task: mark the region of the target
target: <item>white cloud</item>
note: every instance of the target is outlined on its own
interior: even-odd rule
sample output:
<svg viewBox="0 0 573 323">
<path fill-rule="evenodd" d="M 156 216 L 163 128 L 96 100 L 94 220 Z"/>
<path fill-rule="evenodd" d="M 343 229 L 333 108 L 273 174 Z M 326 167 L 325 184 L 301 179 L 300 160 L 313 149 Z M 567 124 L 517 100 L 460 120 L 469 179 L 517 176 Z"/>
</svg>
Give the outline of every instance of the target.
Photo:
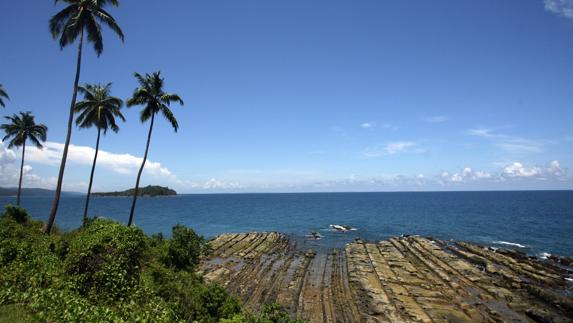
<svg viewBox="0 0 573 323">
<path fill-rule="evenodd" d="M 394 154 L 406 151 L 406 150 L 415 145 L 413 142 L 391 142 L 386 145 L 384 149 L 386 153 L 391 155 Z"/>
<path fill-rule="evenodd" d="M 226 190 L 240 189 L 243 187 L 237 182 L 230 182 L 218 180 L 214 178 L 212 178 L 204 182 L 189 182 L 187 185 L 191 188 L 206 190 L 215 190 L 219 189 Z"/>
<path fill-rule="evenodd" d="M 442 115 L 435 115 L 437 116 L 432 116 L 426 117 L 423 119 L 425 122 L 434 123 L 442 123 L 447 121 L 450 119 L 446 116 Z"/>
<path fill-rule="evenodd" d="M 425 151 L 416 147 L 415 149 L 416 143 L 409 141 L 398 141 L 396 142 L 390 142 L 382 147 L 372 147 L 366 148 L 363 152 L 364 157 L 377 157 L 389 155 L 393 155 L 401 153 L 421 153 Z"/>
<path fill-rule="evenodd" d="M 526 167 L 522 164 L 519 162 L 515 162 L 503 168 L 503 176 L 510 177 L 532 177 L 537 176 L 541 174 L 541 169 L 537 167 L 533 166 L 534 167 Z"/>
<path fill-rule="evenodd" d="M 544 0 L 544 7 L 546 11 L 554 13 L 567 18 L 573 19 L 573 0 Z"/>
<path fill-rule="evenodd" d="M 144 158 L 134 156 L 129 154 L 118 154 L 100 150 L 98 154 L 97 165 L 110 170 L 119 174 L 133 174 L 137 172 Z M 31 162 L 54 166 L 59 165 L 65 144 L 53 142 L 46 142 L 43 149 L 38 149 L 32 146 L 26 150 L 26 154 L 27 162 Z M 68 151 L 68 162 L 84 165 L 92 165 L 93 159 L 95 152 L 94 148 L 87 146 L 79 146 L 71 144 Z M 158 162 L 147 160 L 144 171 L 150 175 L 170 178 L 171 179 L 176 179 L 175 175 L 170 172 L 166 167 L 164 167 Z"/>
<path fill-rule="evenodd" d="M 440 175 L 440 181 L 442 184 L 451 183 L 464 183 L 476 181 L 488 180 L 494 178 L 494 175 L 487 172 L 481 171 L 475 171 L 469 167 L 465 167 L 459 172 L 454 173 L 451 175 L 448 171 L 443 171 Z"/>
<path fill-rule="evenodd" d="M 553 178 L 562 179 L 567 176 L 567 170 L 563 168 L 558 160 L 553 160 L 555 161 L 550 162 L 546 170 L 548 176 Z"/>
<path fill-rule="evenodd" d="M 51 189 L 55 187 L 57 181 L 56 172 L 60 162 L 64 144 L 53 142 L 46 142 L 43 150 L 32 146 L 26 147 L 26 163 L 24 166 L 23 185 L 27 187 L 34 187 Z M 9 149 L 0 141 L 0 186 L 11 187 L 16 187 L 18 183 L 20 168 L 20 161 L 19 157 L 21 153 L 19 148 Z M 102 167 L 119 174 L 135 174 L 141 165 L 142 158 L 133 156 L 129 154 L 116 154 L 100 150 L 98 156 L 98 167 Z M 92 165 L 95 149 L 87 146 L 82 146 L 70 145 L 68 153 L 68 164 Z M 145 173 L 157 177 L 169 180 L 176 183 L 179 181 L 177 177 L 159 163 L 148 160 L 145 167 Z M 54 166 L 54 176 L 41 176 L 33 172 L 33 167 L 27 163 L 32 163 L 51 166 Z M 76 182 L 64 181 L 64 190 L 84 190 L 88 185 L 84 182 Z"/>
<path fill-rule="evenodd" d="M 541 141 L 526 139 L 521 137 L 497 133 L 490 129 L 486 128 L 469 129 L 466 134 L 486 139 L 490 141 L 498 147 L 506 151 L 516 153 L 539 153 L 543 151 L 545 146 L 551 142 L 545 141 Z"/>
<path fill-rule="evenodd" d="M 364 129 L 378 128 L 381 129 L 397 130 L 398 128 L 397 126 L 387 123 L 370 122 L 365 122 L 361 124 L 360 123 L 360 127 Z"/>
</svg>

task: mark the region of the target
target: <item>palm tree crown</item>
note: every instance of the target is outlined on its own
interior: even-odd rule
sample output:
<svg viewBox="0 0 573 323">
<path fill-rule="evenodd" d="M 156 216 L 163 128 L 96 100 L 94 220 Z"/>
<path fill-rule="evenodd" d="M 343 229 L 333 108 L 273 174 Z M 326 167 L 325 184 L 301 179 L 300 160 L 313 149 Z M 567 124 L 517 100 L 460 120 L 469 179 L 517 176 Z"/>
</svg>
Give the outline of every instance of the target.
<svg viewBox="0 0 573 323">
<path fill-rule="evenodd" d="M 46 141 L 47 137 L 47 127 L 42 124 L 36 124 L 34 116 L 29 112 L 21 112 L 19 116 L 15 114 L 11 117 L 9 116 L 5 117 L 10 123 L 0 125 L 0 129 L 4 130 L 6 135 L 1 141 L 5 141 L 11 139 L 8 147 L 11 148 L 15 146 L 20 147 L 22 152 L 19 181 L 17 194 L 16 205 L 20 206 L 22 184 L 24 168 L 24 164 L 26 147 L 26 143 L 28 139 L 38 148 L 43 148 L 42 142 Z"/>
<path fill-rule="evenodd" d="M 55 0 L 55 3 L 62 1 L 69 5 L 51 18 L 49 24 L 50 30 L 54 39 L 59 38 L 59 44 L 62 49 L 76 40 L 84 30 L 87 32 L 88 41 L 93 43 L 96 52 L 99 57 L 103 50 L 103 43 L 101 23 L 105 24 L 119 36 L 122 41 L 125 39 L 123 33 L 114 18 L 103 8 L 110 4 L 117 7 L 120 3 L 116 0 Z"/>
<path fill-rule="evenodd" d="M 93 85 L 87 84 L 78 88 L 79 92 L 84 95 L 84 99 L 76 104 L 75 111 L 78 115 L 76 119 L 76 124 L 81 128 L 86 128 L 95 127 L 104 132 L 104 134 L 110 129 L 117 133 L 119 129 L 116 123 L 116 117 L 124 121 L 126 121 L 120 110 L 123 104 L 122 100 L 116 97 L 110 96 L 111 87 L 111 83 L 104 85 L 97 84 Z"/>
<path fill-rule="evenodd" d="M 0 105 L 1 107 L 5 107 L 5 102 L 4 104 L 3 98 L 8 99 L 9 101 L 9 97 L 7 93 L 3 87 L 1 83 L 0 86 Z"/>
<path fill-rule="evenodd" d="M 4 141 L 10 139 L 8 148 L 24 146 L 25 141 L 29 139 L 36 147 L 43 148 L 42 142 L 47 141 L 47 128 L 44 124 L 35 124 L 35 117 L 29 112 L 20 112 L 20 116 L 16 115 L 4 117 L 10 122 L 0 126 L 0 129 L 4 130 L 6 136 L 1 140 Z"/>
<path fill-rule="evenodd" d="M 135 105 L 144 105 L 144 107 L 140 114 L 140 118 L 141 122 L 145 122 L 154 115 L 161 112 L 165 118 L 169 121 L 176 133 L 179 127 L 179 125 L 175 117 L 169 107 L 172 102 L 177 102 L 182 105 L 184 104 L 181 98 L 176 94 L 165 93 L 163 89 L 164 81 L 159 72 L 155 72 L 151 74 L 146 73 L 144 77 L 138 73 L 133 74 L 138 81 L 139 85 L 135 90 L 132 96 L 127 102 L 127 106 L 131 107 Z"/>
</svg>

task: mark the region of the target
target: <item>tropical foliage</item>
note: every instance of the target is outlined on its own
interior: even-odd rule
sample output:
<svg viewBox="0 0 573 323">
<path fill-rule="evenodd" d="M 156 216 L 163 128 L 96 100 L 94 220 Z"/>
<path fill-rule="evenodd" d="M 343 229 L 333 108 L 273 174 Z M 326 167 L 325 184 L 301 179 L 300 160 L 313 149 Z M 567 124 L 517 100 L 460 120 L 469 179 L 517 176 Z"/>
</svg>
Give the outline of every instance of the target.
<svg viewBox="0 0 573 323">
<path fill-rule="evenodd" d="M 183 105 L 183 101 L 179 95 L 164 92 L 164 80 L 161 76 L 160 71 L 150 74 L 146 73 L 144 77 L 138 73 L 133 74 L 139 83 L 132 96 L 127 102 L 128 107 L 139 105 L 144 106 L 140 113 L 140 121 L 143 123 L 150 120 L 150 123 L 145 151 L 142 163 L 137 176 L 136 183 L 133 195 L 133 199 L 129 217 L 128 226 L 132 224 L 138 194 L 140 179 L 147 159 L 152 132 L 154 124 L 155 116 L 160 113 L 164 116 L 176 132 L 179 127 L 178 123 L 174 115 L 170 109 L 170 105 L 174 102 Z"/>
<path fill-rule="evenodd" d="M 5 102 L 2 100 L 7 99 L 9 100 L 9 97 L 7 93 L 2 84 L 0 84 L 0 105 L 1 107 L 5 107 Z"/>
<path fill-rule="evenodd" d="M 56 322 L 134 322 L 138 321 L 157 322 L 292 322 L 277 306 L 269 306 L 258 316 L 244 311 L 239 301 L 230 295 L 219 285 L 204 282 L 193 270 L 205 246 L 205 241 L 190 229 L 180 225 L 173 228 L 172 239 L 165 239 L 161 236 L 147 237 L 139 228 L 127 227 L 111 220 L 90 218 L 85 227 L 71 232 L 59 233 L 56 229 L 51 236 L 40 233 L 41 222 L 33 221 L 24 209 L 8 206 L 0 219 L 0 315 L 4 318 L 20 318 L 21 322 L 33 321 Z M 178 261 L 171 258 L 175 254 Z"/>
<path fill-rule="evenodd" d="M 17 147 L 21 147 L 22 153 L 18 189 L 16 205 L 20 205 L 22 183 L 26 144 L 28 140 L 35 146 L 40 149 L 43 148 L 42 142 L 47 141 L 47 132 L 48 128 L 42 124 L 36 124 L 34 116 L 29 112 L 20 112 L 20 115 L 15 114 L 11 116 L 4 117 L 10 122 L 0 125 L 0 128 L 6 133 L 2 140 L 3 142 L 9 140 L 8 148 Z"/>
<path fill-rule="evenodd" d="M 97 128 L 97 135 L 95 152 L 91 170 L 83 217 L 83 223 L 86 220 L 89 206 L 90 197 L 95 169 L 98 155 L 101 133 L 106 134 L 109 129 L 117 133 L 119 128 L 116 122 L 116 117 L 125 122 L 125 118 L 120 110 L 123 104 L 122 100 L 116 97 L 111 96 L 111 83 L 104 85 L 93 85 L 87 84 L 78 88 L 79 92 L 84 95 L 84 99 L 76 104 L 75 111 L 78 115 L 76 119 L 76 124 L 81 128 L 89 128 L 93 127 Z"/>
<path fill-rule="evenodd" d="M 108 27 L 119 36 L 122 41 L 124 40 L 123 32 L 114 19 L 104 8 L 110 5 L 118 7 L 119 3 L 117 0 L 55 0 L 55 3 L 64 2 L 68 5 L 49 20 L 49 27 L 53 38 L 58 40 L 61 49 L 73 43 L 79 37 L 76 69 L 71 104 L 69 109 L 66 138 L 59 171 L 55 194 L 50 213 L 43 229 L 44 233 L 50 233 L 52 227 L 54 223 L 58 208 L 67 157 L 71 136 L 73 121 L 74 111 L 76 104 L 81 67 L 82 49 L 84 37 L 84 32 L 87 36 L 87 41 L 92 43 L 95 51 L 98 56 L 102 54 L 103 48 L 102 23 Z"/>
</svg>

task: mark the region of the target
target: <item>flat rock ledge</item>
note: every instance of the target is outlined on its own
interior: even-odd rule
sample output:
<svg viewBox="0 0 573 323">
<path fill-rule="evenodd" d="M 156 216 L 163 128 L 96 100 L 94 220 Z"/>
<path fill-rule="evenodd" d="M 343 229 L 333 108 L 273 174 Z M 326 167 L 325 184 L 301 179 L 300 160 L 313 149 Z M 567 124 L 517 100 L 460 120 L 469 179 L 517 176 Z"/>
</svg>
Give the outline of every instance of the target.
<svg viewBox="0 0 573 323">
<path fill-rule="evenodd" d="M 256 310 L 263 304 L 274 302 L 281 304 L 292 316 L 314 322 L 573 322 L 573 286 L 570 281 L 573 271 L 557 258 L 538 260 L 510 250 L 495 250 L 470 243 L 445 241 L 415 236 L 396 237 L 376 243 L 357 240 L 340 249 L 324 252 L 297 249 L 295 242 L 283 233 L 256 233 L 223 234 L 210 241 L 210 254 L 201 262 L 200 270 L 208 280 L 219 282 L 231 292 L 240 297 L 249 308 Z"/>
</svg>

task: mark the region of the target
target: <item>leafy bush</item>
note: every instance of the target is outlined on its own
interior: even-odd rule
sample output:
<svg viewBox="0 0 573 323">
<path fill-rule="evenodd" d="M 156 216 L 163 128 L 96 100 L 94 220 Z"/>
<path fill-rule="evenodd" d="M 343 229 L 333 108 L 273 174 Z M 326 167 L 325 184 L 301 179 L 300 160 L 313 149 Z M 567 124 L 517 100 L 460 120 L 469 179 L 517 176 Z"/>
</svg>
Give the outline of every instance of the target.
<svg viewBox="0 0 573 323">
<path fill-rule="evenodd" d="M 127 227 L 111 220 L 97 219 L 90 222 L 88 226 L 70 243 L 64 266 L 66 272 L 75 283 L 76 287 L 81 294 L 113 301 L 124 299 L 138 283 L 140 271 L 140 258 L 145 247 L 146 237 L 140 229 Z"/>
<path fill-rule="evenodd" d="M 3 215 L 0 219 L 0 307 L 8 317 L 23 317 L 27 321 L 70 322 L 122 322 L 126 321 L 171 322 L 183 321 L 214 322 L 239 315 L 242 311 L 239 301 L 216 284 L 207 284 L 190 269 L 198 262 L 201 251 L 205 249 L 205 241 L 192 230 L 180 225 L 173 228 L 173 239 L 165 239 L 161 236 L 149 238 L 139 229 L 126 227 L 116 222 L 99 218 L 90 220 L 84 228 L 66 233 L 56 233 L 48 236 L 41 233 L 42 223 L 28 219 L 20 223 L 11 215 Z"/>
<path fill-rule="evenodd" d="M 191 229 L 181 224 L 178 224 L 172 228 L 172 237 L 168 243 L 166 258 L 166 264 L 180 270 L 188 270 L 193 268 L 199 262 L 199 258 L 206 248 L 206 242 L 204 238 L 198 235 Z"/>
<path fill-rule="evenodd" d="M 265 304 L 262 308 L 261 312 L 257 316 L 251 313 L 245 312 L 238 314 L 234 316 L 230 319 L 224 319 L 219 322 L 224 323 L 289 323 L 302 323 L 307 321 L 291 319 L 288 314 L 280 305 L 275 303 L 270 304 Z"/>
<path fill-rule="evenodd" d="M 18 223 L 23 223 L 27 222 L 30 218 L 27 211 L 23 208 L 9 204 L 8 204 L 6 205 L 5 206 L 5 210 L 3 214 L 2 213 L 2 217 L 7 217 L 11 218 Z"/>
</svg>

